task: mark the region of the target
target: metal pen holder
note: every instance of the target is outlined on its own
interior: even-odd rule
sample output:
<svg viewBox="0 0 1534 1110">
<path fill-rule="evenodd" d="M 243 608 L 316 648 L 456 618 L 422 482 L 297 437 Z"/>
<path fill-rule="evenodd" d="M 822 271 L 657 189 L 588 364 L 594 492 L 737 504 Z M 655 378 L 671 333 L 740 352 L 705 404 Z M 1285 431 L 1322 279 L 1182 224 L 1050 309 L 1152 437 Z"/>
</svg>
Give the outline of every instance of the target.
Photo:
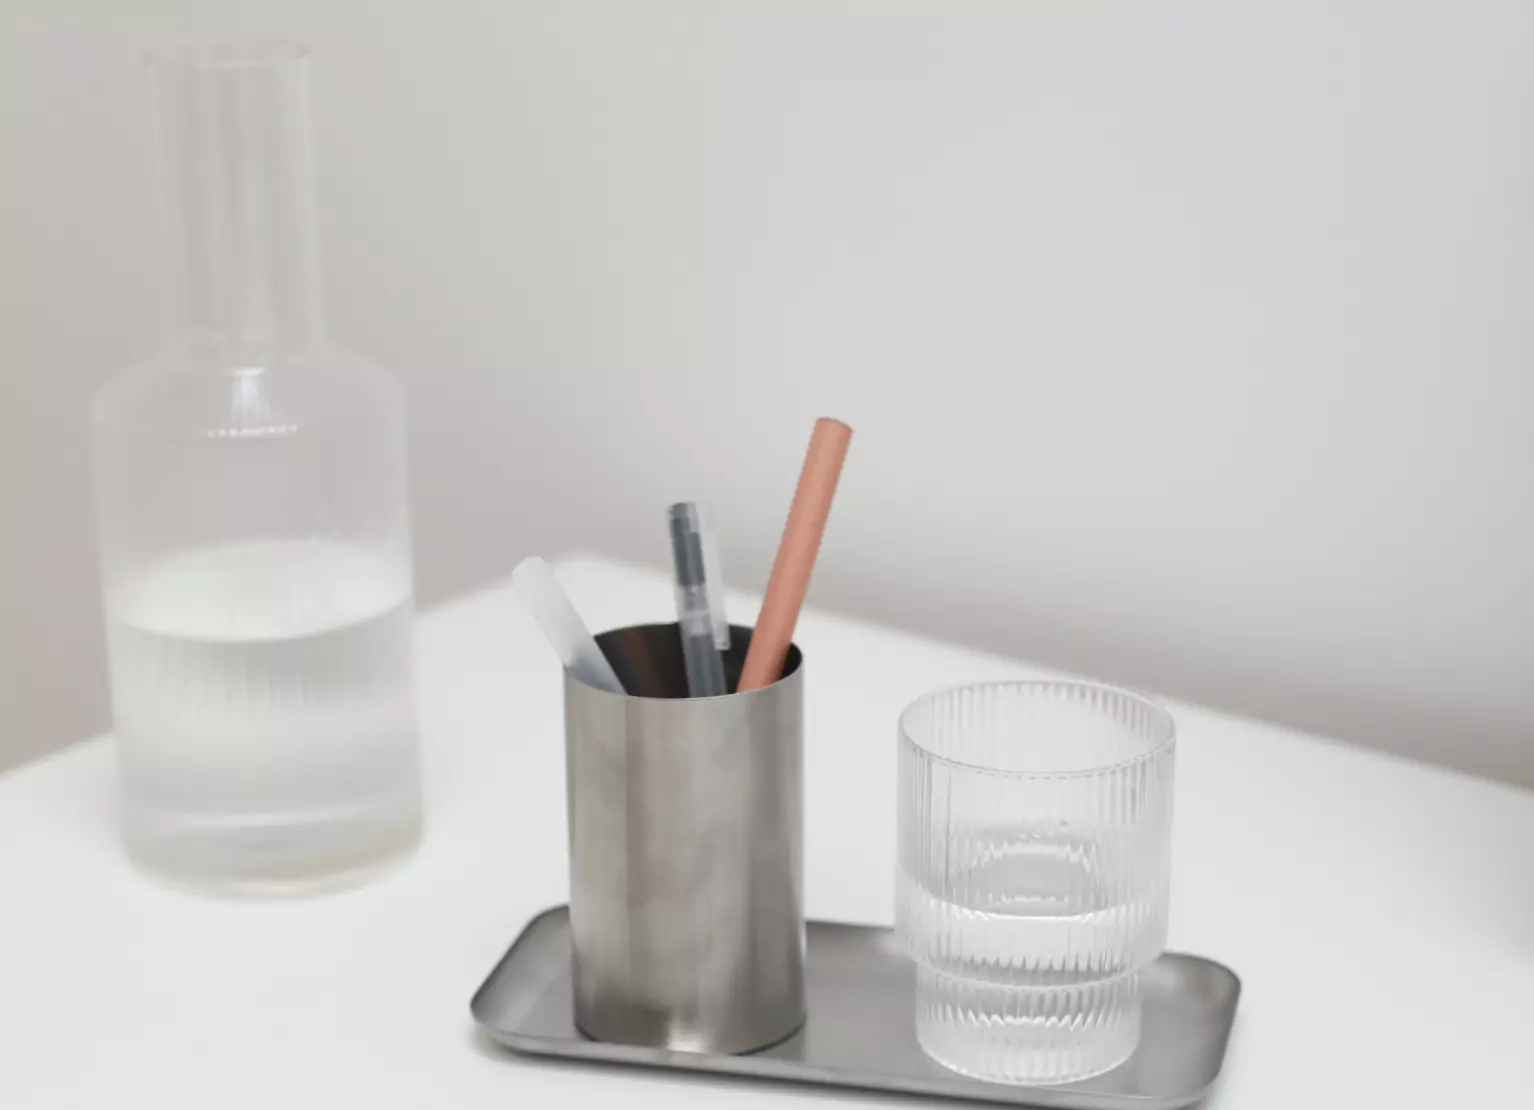
<svg viewBox="0 0 1534 1110">
<path fill-rule="evenodd" d="M 596 637 L 629 695 L 609 693 L 564 675 L 575 1024 L 595 1040 L 695 1052 L 738 1053 L 764 1048 L 793 1034 L 805 1020 L 802 816 L 803 658 L 791 647 L 779 682 L 757 690 L 710 698 L 688 698 L 681 642 L 676 624 L 626 627 Z M 731 689 L 737 682 L 752 632 L 734 625 L 724 664 Z"/>
</svg>

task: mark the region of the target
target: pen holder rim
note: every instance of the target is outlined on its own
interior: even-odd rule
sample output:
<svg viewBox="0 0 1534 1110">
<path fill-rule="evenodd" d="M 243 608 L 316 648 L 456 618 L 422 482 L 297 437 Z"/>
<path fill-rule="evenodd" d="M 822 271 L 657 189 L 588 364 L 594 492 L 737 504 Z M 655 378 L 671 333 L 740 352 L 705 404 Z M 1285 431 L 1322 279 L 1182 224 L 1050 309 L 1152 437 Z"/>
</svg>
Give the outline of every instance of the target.
<svg viewBox="0 0 1534 1110">
<path fill-rule="evenodd" d="M 569 679 L 583 688 L 610 699 L 631 700 L 646 702 L 695 701 L 699 702 L 762 696 L 793 677 L 803 669 L 806 657 L 797 643 L 790 643 L 780 676 L 772 683 L 746 691 L 732 689 L 727 694 L 698 697 L 682 694 L 659 695 L 627 692 L 627 688 L 621 693 L 594 686 L 570 672 Z M 669 631 L 675 634 L 680 644 L 680 624 L 674 622 L 650 622 L 620 626 L 595 634 L 592 638 L 621 679 L 628 668 L 608 650 L 609 645 L 621 639 L 662 635 Z M 754 627 L 730 623 L 731 637 L 730 655 L 739 655 L 742 661 L 754 631 Z M 731 669 L 737 682 L 739 666 Z"/>
</svg>

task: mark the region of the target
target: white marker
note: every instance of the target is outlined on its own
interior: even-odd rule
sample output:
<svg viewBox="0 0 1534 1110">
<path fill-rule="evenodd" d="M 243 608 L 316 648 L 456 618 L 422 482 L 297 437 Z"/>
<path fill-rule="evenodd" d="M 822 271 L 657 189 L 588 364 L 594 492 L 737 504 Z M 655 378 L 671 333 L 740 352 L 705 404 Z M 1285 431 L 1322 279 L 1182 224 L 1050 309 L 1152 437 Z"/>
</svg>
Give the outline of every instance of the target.
<svg viewBox="0 0 1534 1110">
<path fill-rule="evenodd" d="M 609 663 L 545 561 L 534 555 L 522 561 L 511 574 L 513 587 L 570 674 L 587 685 L 619 694 L 626 692 Z"/>
</svg>

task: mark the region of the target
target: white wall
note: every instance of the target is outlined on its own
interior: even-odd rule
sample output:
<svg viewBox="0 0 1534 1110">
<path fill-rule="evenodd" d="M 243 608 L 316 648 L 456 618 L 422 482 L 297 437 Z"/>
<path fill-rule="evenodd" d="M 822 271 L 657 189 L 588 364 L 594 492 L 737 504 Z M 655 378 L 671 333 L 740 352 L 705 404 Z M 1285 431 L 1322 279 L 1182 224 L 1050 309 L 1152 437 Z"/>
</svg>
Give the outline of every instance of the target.
<svg viewBox="0 0 1534 1110">
<path fill-rule="evenodd" d="M 111 368 L 153 345 L 155 220 L 137 50 L 148 42 L 250 30 L 306 39 L 315 48 L 321 197 L 333 331 L 402 371 L 413 393 L 421 590 L 428 600 L 501 575 L 525 552 L 582 546 L 661 563 L 663 503 L 681 495 L 713 498 L 726 525 L 726 567 L 740 585 L 763 581 L 811 418 L 829 412 L 858 430 L 813 596 L 817 603 L 1534 785 L 1534 10 L 1442 5 L 1404 15 L 1361 4 L 1347 17 L 1275 2 L 1267 15 L 1163 4 L 1134 15 L 1060 3 L 570 3 L 297 4 L 64 4 L 22 0 L 4 62 L 0 116 L 13 262 L 4 291 L 6 495 L 4 670 L 0 763 L 85 734 L 106 722 L 93 590 L 82 410 L 88 389 Z"/>
</svg>

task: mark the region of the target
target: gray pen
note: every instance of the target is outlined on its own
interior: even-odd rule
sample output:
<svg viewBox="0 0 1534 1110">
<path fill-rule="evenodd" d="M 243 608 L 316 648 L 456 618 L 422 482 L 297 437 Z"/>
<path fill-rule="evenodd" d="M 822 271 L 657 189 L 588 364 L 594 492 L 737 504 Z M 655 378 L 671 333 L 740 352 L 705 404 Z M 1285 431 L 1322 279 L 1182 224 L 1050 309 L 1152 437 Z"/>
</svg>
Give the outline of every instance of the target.
<svg viewBox="0 0 1534 1110">
<path fill-rule="evenodd" d="M 706 559 L 703 516 L 696 502 L 682 502 L 669 506 L 668 517 L 675 571 L 677 612 L 684 655 L 689 695 L 693 697 L 719 696 L 727 693 L 723 662 L 715 636 L 716 622 L 723 623 L 723 615 L 712 612 L 710 584 L 708 580 L 708 564 L 714 560 Z"/>
</svg>

